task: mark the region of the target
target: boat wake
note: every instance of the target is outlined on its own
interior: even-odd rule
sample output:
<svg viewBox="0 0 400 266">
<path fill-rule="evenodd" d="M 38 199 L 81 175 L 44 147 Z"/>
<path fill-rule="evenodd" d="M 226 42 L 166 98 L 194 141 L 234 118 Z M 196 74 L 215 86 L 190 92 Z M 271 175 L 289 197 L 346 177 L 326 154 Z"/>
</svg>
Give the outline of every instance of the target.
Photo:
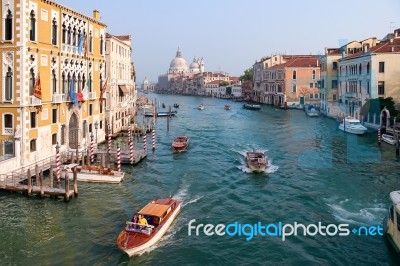
<svg viewBox="0 0 400 266">
<path fill-rule="evenodd" d="M 358 208 L 357 206 L 344 206 L 351 202 L 348 199 L 341 201 L 337 204 L 331 203 L 326 204 L 332 209 L 332 213 L 336 220 L 347 223 L 353 225 L 365 225 L 376 224 L 376 223 L 380 224 L 382 221 L 382 219 L 387 211 L 385 207 L 381 204 L 374 204 L 370 207 Z M 352 210 L 349 209 L 353 207 Z"/>
</svg>

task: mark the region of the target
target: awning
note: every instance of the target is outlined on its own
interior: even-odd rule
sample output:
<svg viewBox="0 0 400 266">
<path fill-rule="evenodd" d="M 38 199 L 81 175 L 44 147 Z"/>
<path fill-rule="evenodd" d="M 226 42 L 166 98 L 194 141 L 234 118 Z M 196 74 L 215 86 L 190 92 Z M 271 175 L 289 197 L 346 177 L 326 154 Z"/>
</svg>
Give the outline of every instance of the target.
<svg viewBox="0 0 400 266">
<path fill-rule="evenodd" d="M 129 91 L 126 87 L 126 85 L 118 85 L 119 88 L 122 93 L 125 94 L 129 93 Z"/>
<path fill-rule="evenodd" d="M 139 211 L 139 214 L 145 215 L 149 215 L 153 216 L 162 217 L 170 207 L 169 205 L 166 205 L 154 203 L 148 203 L 144 208 Z"/>
</svg>

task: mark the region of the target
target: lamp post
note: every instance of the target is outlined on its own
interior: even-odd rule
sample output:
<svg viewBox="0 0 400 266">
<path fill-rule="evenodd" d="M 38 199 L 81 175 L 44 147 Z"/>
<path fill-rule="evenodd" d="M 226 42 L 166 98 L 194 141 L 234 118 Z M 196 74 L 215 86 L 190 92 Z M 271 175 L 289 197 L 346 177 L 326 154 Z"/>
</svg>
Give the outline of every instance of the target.
<svg viewBox="0 0 400 266">
<path fill-rule="evenodd" d="M 95 142 L 97 146 L 98 141 L 97 143 L 97 134 L 98 126 L 99 124 L 97 120 L 94 124 L 95 129 L 96 133 L 95 131 L 96 135 Z"/>
</svg>

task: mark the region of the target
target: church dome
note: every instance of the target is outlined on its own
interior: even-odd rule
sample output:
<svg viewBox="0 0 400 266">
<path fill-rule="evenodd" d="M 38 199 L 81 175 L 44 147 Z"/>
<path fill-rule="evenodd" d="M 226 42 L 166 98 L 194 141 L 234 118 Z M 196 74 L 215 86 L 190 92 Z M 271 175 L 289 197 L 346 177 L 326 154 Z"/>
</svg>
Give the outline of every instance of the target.
<svg viewBox="0 0 400 266">
<path fill-rule="evenodd" d="M 183 72 L 187 71 L 188 67 L 187 66 L 186 60 L 181 56 L 181 51 L 180 53 L 179 48 L 176 54 L 176 57 L 171 61 L 170 66 L 170 71 L 179 71 L 179 72 L 183 71 Z"/>
<path fill-rule="evenodd" d="M 190 69 L 199 69 L 200 67 L 200 66 L 195 59 L 191 64 L 190 67 Z"/>
</svg>

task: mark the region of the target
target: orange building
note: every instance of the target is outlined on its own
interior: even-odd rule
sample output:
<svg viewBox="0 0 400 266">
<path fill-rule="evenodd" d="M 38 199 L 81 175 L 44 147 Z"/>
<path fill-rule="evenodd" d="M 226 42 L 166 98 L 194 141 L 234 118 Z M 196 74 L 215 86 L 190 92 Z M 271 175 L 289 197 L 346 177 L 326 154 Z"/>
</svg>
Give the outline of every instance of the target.
<svg viewBox="0 0 400 266">
<path fill-rule="evenodd" d="M 318 57 L 316 56 L 296 56 L 294 56 L 284 63 L 267 68 L 266 73 L 266 87 L 265 89 L 266 103 L 278 106 L 284 106 L 285 102 L 289 105 L 294 104 L 319 103 L 318 82 L 320 75 L 320 71 Z"/>
</svg>

